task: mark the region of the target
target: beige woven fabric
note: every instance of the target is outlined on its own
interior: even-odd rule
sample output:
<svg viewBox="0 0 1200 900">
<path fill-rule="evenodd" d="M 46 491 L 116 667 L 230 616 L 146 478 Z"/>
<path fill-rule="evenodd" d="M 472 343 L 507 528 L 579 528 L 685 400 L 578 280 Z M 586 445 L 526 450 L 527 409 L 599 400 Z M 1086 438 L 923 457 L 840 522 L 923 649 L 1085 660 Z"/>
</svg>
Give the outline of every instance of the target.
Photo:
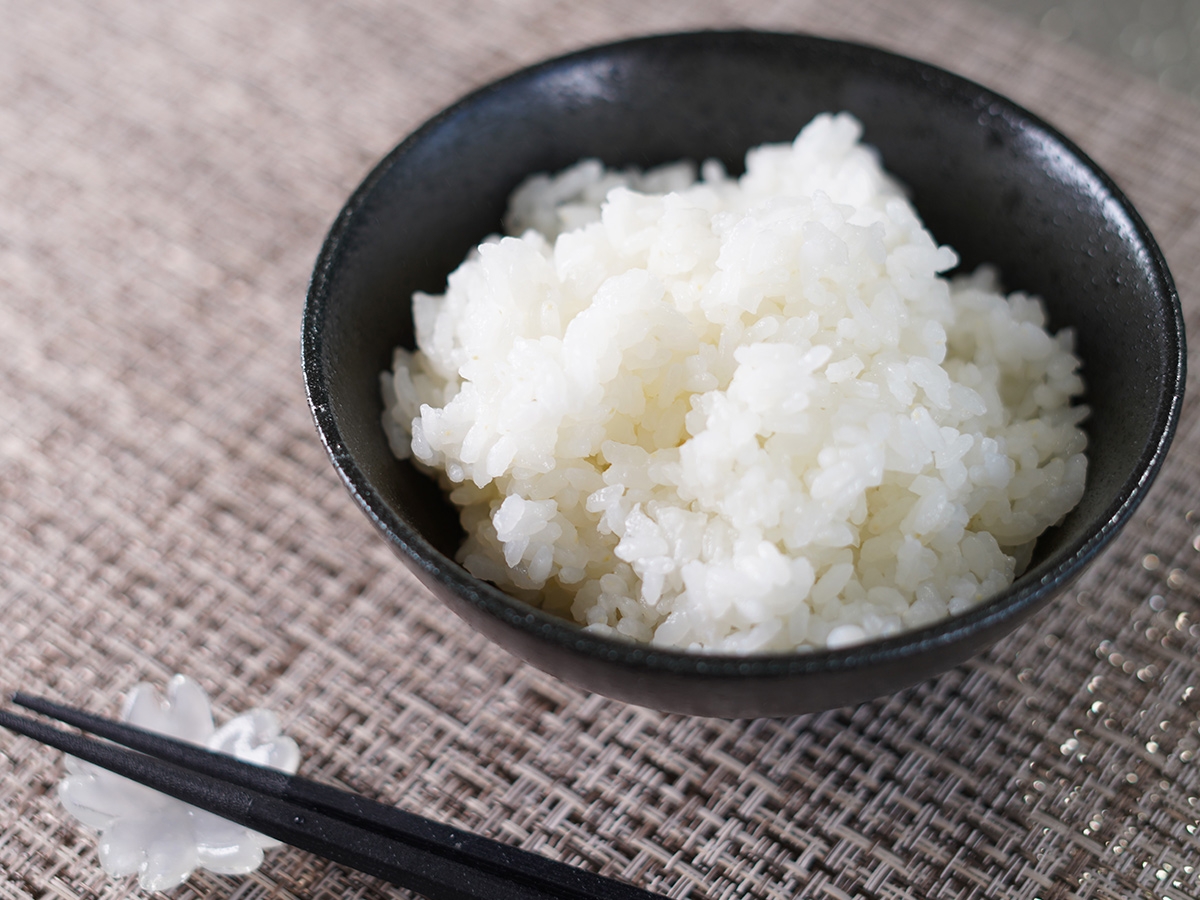
<svg viewBox="0 0 1200 900">
<path fill-rule="evenodd" d="M 297 357 L 305 281 L 326 229 L 356 182 L 404 133 L 472 87 L 542 57 L 620 36 L 701 26 L 749 25 L 854 37 L 936 62 L 1006 93 L 1059 126 L 1115 176 L 1161 240 L 1195 335 L 1200 300 L 1200 110 L 963 0 L 841 3 L 702 0 L 692 3 L 418 0 L 56 0 L 0 3 L 0 562 L 0 689 L 21 687 L 110 713 L 131 685 L 190 673 L 212 693 L 219 721 L 258 704 L 276 710 L 303 749 L 302 773 L 679 898 L 1180 898 L 1200 896 L 1200 609 L 1200 468 L 1195 384 L 1168 465 L 1132 525 L 1071 594 L 981 658 L 909 691 L 855 708 L 790 720 L 720 721 L 663 715 L 584 694 L 516 661 L 445 614 L 392 557 L 335 479 L 309 420 Z M 53 794 L 61 759 L 33 742 L 0 733 L 0 898 L 122 898 L 139 893 L 133 881 L 110 881 L 97 866 L 95 835 L 65 817 Z M 245 879 L 196 874 L 175 897 L 376 898 L 404 893 L 295 850 L 281 849 Z"/>
</svg>

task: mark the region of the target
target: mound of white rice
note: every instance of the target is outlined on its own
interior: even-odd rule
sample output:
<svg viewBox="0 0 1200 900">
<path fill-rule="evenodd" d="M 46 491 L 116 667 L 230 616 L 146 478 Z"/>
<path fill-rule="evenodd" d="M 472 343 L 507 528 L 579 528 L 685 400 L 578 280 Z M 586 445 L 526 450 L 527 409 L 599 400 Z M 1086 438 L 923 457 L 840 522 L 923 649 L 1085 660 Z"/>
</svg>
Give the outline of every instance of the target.
<svg viewBox="0 0 1200 900">
<path fill-rule="evenodd" d="M 526 182 L 510 199 L 509 237 L 489 239 L 450 276 L 445 296 L 414 296 L 418 352 L 396 350 L 394 372 L 382 374 L 386 429 L 394 451 L 438 472 L 468 532 L 458 560 L 476 576 L 601 632 L 674 647 L 741 653 L 854 644 L 959 613 L 1010 584 L 1039 534 L 1077 504 L 1085 485 L 1085 407 L 1069 404 L 1083 389 L 1070 331 L 1048 334 L 1041 302 L 1020 292 L 1003 297 L 990 270 L 951 282 L 939 276 L 958 261 L 951 248 L 937 246 L 898 186 L 882 169 L 853 116 L 819 115 L 791 144 L 765 145 L 747 154 L 745 175 L 734 181 L 715 163 L 673 165 L 649 172 L 610 172 L 594 160 Z"/>
</svg>

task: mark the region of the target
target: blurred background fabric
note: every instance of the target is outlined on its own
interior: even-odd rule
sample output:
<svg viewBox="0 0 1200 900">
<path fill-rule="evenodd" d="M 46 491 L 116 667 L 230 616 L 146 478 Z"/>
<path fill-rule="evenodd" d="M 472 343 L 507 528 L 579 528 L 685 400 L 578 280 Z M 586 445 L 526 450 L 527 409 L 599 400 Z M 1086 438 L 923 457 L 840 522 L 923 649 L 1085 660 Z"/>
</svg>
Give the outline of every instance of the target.
<svg viewBox="0 0 1200 900">
<path fill-rule="evenodd" d="M 1104 58 L 1154 79 L 1164 88 L 1187 96 L 1200 104 L 1200 3 L 1195 0 L 1067 0 L 1063 2 L 1048 0 L 983 0 L 992 8 L 1012 15 L 1037 28 L 1044 35 L 1055 42 L 1065 42 L 1085 48 Z"/>
<path fill-rule="evenodd" d="M 318 0 L 0 0 L 0 623 L 0 689 L 24 689 L 112 715 L 131 686 L 187 673 L 212 695 L 218 724 L 256 705 L 275 710 L 302 751 L 301 773 L 677 898 L 1172 900 L 1200 897 L 1200 468 L 1194 376 L 1173 449 L 1151 494 L 1121 537 L 1065 596 L 985 654 L 934 680 L 860 706 L 791 719 L 725 721 L 668 715 L 588 695 L 520 663 L 445 613 L 385 547 L 335 476 L 312 427 L 299 367 L 299 323 L 310 269 L 337 210 L 378 159 L 427 117 L 487 81 L 556 54 L 632 35 L 720 26 L 800 31 L 864 41 L 935 63 L 1011 97 L 1061 129 L 1114 177 L 1156 234 L 1177 281 L 1191 336 L 1200 316 L 1200 149 L 1195 0 L 976 3 L 968 0 L 700 0 L 685 2 Z M 96 834 L 66 817 L 55 796 L 61 756 L 6 732 L 0 734 L 0 899 L 138 897 L 135 879 L 110 880 L 98 867 Z M 405 892 L 286 847 L 248 877 L 196 874 L 173 898 L 403 898 Z"/>
</svg>

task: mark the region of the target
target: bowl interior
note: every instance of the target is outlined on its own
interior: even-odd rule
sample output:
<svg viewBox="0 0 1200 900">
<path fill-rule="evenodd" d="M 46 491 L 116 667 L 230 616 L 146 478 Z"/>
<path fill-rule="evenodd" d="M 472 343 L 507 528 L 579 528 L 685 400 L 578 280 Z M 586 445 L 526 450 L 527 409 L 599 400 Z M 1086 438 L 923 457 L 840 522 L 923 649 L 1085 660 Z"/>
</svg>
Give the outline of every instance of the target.
<svg viewBox="0 0 1200 900">
<path fill-rule="evenodd" d="M 918 655 L 970 632 L 994 638 L 998 616 L 1010 628 L 1094 556 L 1141 498 L 1169 443 L 1182 392 L 1182 326 L 1177 299 L 1162 257 L 1138 216 L 1110 180 L 1060 134 L 1012 103 L 968 81 L 920 63 L 861 46 L 800 36 L 739 32 L 664 36 L 598 48 L 531 68 L 472 95 L 428 123 L 380 164 L 355 194 L 332 229 L 314 276 L 305 322 L 305 374 L 318 426 L 340 472 L 366 512 L 429 582 L 471 583 L 451 561 L 462 536 L 456 514 L 431 480 L 392 457 L 380 427 L 379 372 L 389 367 L 393 346 L 414 344 L 409 298 L 417 290 L 441 293 L 447 275 L 483 236 L 499 230 L 508 194 L 524 177 L 593 156 L 612 166 L 716 157 L 739 173 L 746 149 L 766 141 L 789 141 L 817 112 L 849 110 L 865 124 L 864 140 L 880 150 L 885 167 L 907 186 L 921 216 L 938 240 L 955 247 L 968 271 L 984 261 L 998 266 L 1004 286 L 1043 296 L 1054 328 L 1074 327 L 1090 404 L 1088 488 L 1081 504 L 1058 526 L 1041 537 L 1031 567 L 1008 593 L 963 618 L 893 641 Z M 572 640 L 568 626 L 551 634 L 541 616 L 531 615 L 528 627 L 564 644 Z M 841 652 L 834 668 L 866 664 L 867 656 Z M 475 585 L 469 589 L 494 604 L 497 592 Z"/>
</svg>

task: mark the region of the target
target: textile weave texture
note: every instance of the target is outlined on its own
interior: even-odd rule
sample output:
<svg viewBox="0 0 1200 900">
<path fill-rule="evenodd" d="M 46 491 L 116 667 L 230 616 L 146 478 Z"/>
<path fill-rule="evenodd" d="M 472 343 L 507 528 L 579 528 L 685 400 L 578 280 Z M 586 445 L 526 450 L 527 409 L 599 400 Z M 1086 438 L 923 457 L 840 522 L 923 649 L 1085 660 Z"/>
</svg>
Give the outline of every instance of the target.
<svg viewBox="0 0 1200 900">
<path fill-rule="evenodd" d="M 1006 94 L 1056 125 L 1115 177 L 1164 247 L 1194 336 L 1200 308 L 1200 114 L 1188 101 L 965 0 L 866 0 L 844 3 L 701 0 L 691 3 L 416 0 L 201 0 L 0 0 L 0 512 L 0 689 L 23 688 L 110 715 L 132 685 L 188 673 L 212 694 L 218 723 L 255 705 L 275 709 L 303 751 L 302 773 L 677 898 L 1015 898 L 1184 898 L 1200 896 L 1200 609 L 1200 412 L 1193 382 L 1167 466 L 1129 528 L 1067 595 L 987 653 L 932 681 L 861 706 L 792 719 L 725 721 L 666 715 L 585 694 L 517 661 L 444 612 L 383 545 L 336 478 L 312 427 L 299 370 L 299 326 L 307 279 L 325 232 L 356 183 L 404 134 L 472 88 L 542 58 L 624 36 L 695 28 L 746 26 L 855 38 L 936 63 Z M 97 863 L 95 835 L 66 818 L 54 795 L 60 756 L 8 732 L 0 735 L 0 899 L 136 897 L 136 881 L 107 879 Z M 243 879 L 196 873 L 174 898 L 401 898 L 405 892 L 287 847 Z"/>
</svg>

